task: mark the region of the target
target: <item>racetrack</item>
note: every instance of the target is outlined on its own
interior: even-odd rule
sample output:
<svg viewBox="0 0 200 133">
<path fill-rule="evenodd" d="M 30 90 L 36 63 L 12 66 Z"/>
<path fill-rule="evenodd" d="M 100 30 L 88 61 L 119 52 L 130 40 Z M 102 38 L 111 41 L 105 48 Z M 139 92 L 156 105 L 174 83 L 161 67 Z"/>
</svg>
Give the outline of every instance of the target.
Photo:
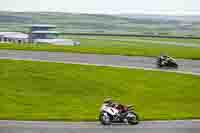
<svg viewBox="0 0 200 133">
<path fill-rule="evenodd" d="M 148 70 L 165 71 L 183 73 L 187 74 L 200 75 L 200 61 L 196 60 L 180 59 L 177 60 L 179 67 L 176 71 L 176 69 L 158 69 L 156 66 L 156 58 L 150 57 L 137 57 L 114 55 L 106 55 L 86 54 L 65 53 L 57 52 L 39 52 L 27 51 L 7 50 L 0 50 L 0 59 L 4 59 L 25 60 L 41 61 L 56 62 L 68 63 L 77 64 L 84 64 L 89 65 L 106 66 L 119 67 L 130 68 L 143 69 Z"/>
<path fill-rule="evenodd" d="M 119 133 L 169 133 L 167 132 L 176 133 L 200 133 L 200 120 L 173 121 L 146 121 L 134 126 L 117 124 L 110 126 L 103 126 L 96 122 L 89 122 L 85 123 L 81 122 L 77 123 L 59 122 L 40 122 L 26 121 L 28 122 L 20 121 L 4 121 L 0 121 L 0 133 L 61 133 L 114 133 L 112 132 Z M 78 64 L 88 64 L 106 66 L 122 67 L 131 68 L 135 68 L 151 70 L 161 70 L 157 69 L 155 63 L 156 59 L 152 57 L 135 57 L 115 55 L 106 55 L 84 54 L 61 53 L 55 52 L 34 52 L 30 51 L 0 50 L 0 58 L 3 59 L 29 60 L 40 61 L 58 62 Z M 200 61 L 192 60 L 179 59 L 177 61 L 180 66 L 179 70 L 171 70 L 171 71 L 183 73 L 189 73 L 193 74 L 200 75 Z"/>
<path fill-rule="evenodd" d="M 189 120 L 181 121 L 183 120 L 177 121 L 149 121 L 141 122 L 140 124 L 136 125 L 117 124 L 109 126 L 103 126 L 98 122 L 77 122 L 79 123 L 73 122 L 44 122 L 34 121 L 36 122 L 30 121 L 8 121 L 4 120 L 6 121 L 0 121 L 0 133 L 56 133 L 54 132 L 61 133 L 114 133 L 112 132 L 119 133 L 169 133 L 167 132 L 176 133 L 199 133 L 200 129 L 200 121 L 198 120 Z"/>
</svg>

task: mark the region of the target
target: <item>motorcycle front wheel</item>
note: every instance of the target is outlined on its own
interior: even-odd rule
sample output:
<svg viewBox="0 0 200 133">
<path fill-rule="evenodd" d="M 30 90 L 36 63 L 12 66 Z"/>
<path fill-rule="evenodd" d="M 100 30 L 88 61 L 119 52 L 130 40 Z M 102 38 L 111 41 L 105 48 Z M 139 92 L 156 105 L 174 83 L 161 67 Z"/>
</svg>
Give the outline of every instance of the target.
<svg viewBox="0 0 200 133">
<path fill-rule="evenodd" d="M 104 115 L 106 114 L 101 113 L 99 117 L 99 119 L 102 125 L 110 125 L 111 123 L 111 119 L 109 115 Z"/>
<path fill-rule="evenodd" d="M 132 115 L 132 117 L 128 117 L 127 120 L 128 120 L 128 124 L 133 125 L 135 125 L 139 123 L 139 116 L 135 113 L 132 112 L 128 114 Z"/>
</svg>

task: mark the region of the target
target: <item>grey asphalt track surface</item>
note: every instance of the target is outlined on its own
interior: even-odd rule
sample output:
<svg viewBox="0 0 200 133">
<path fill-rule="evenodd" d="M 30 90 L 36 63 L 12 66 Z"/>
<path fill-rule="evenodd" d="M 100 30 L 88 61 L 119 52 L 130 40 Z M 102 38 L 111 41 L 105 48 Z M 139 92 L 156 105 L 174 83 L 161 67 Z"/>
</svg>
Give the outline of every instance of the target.
<svg viewBox="0 0 200 133">
<path fill-rule="evenodd" d="M 42 122 L 36 121 L 38 122 L 28 121 L 9 121 L 3 120 L 5 121 L 0 121 L 0 133 L 199 133 L 200 131 L 200 122 L 199 120 L 173 121 L 150 121 L 140 122 L 140 124 L 136 125 L 116 124 L 115 124 L 108 126 L 103 126 L 98 122 L 77 122 L 79 123 L 71 122 L 72 123 L 66 122 Z"/>
<path fill-rule="evenodd" d="M 147 70 L 164 71 L 181 73 L 197 75 L 200 75 L 200 61 L 196 60 L 177 59 L 177 63 L 179 64 L 179 68 L 177 69 L 158 69 L 156 65 L 156 58 L 150 57 L 137 57 L 114 55 L 106 55 L 86 54 L 65 53 L 57 52 L 39 52 L 27 51 L 7 50 L 0 50 L 0 59 L 7 59 L 22 60 L 41 61 L 54 62 L 58 62 L 76 64 L 90 65 L 105 66 L 117 67 L 128 68 L 143 69 Z"/>
</svg>

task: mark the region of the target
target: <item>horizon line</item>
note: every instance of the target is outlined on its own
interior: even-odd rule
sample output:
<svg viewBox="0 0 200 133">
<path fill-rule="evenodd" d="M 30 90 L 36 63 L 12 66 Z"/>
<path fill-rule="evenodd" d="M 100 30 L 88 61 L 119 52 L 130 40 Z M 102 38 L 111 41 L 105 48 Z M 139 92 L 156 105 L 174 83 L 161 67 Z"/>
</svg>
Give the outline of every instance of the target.
<svg viewBox="0 0 200 133">
<path fill-rule="evenodd" d="M 0 10 L 0 12 L 6 12 L 21 13 L 63 13 L 78 14 L 84 14 L 99 15 L 156 15 L 160 16 L 158 15 L 163 16 L 200 16 L 200 13 L 196 14 L 198 13 L 185 13 L 179 14 L 163 13 L 154 13 L 156 12 L 152 13 L 154 12 L 149 13 L 141 12 L 127 12 L 121 13 L 123 12 L 115 13 L 105 13 L 97 12 L 99 13 L 95 12 L 97 13 L 83 12 L 73 12 L 57 11 L 34 11 L 36 10 L 32 11 L 22 11 L 6 10 Z"/>
</svg>

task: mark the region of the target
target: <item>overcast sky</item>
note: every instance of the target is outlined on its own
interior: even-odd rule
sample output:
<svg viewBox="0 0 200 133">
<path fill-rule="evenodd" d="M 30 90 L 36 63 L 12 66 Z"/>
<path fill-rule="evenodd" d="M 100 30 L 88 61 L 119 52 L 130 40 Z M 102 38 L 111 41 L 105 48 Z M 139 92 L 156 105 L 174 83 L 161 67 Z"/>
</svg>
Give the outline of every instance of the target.
<svg viewBox="0 0 200 133">
<path fill-rule="evenodd" d="M 186 14 L 184 15 L 191 14 L 200 14 L 200 0 L 0 0 L 0 10 L 13 11 L 54 11 L 65 12 L 86 13 L 99 13 L 108 14 L 129 13 L 141 13 L 162 14 L 172 14 L 181 15 Z"/>
</svg>

